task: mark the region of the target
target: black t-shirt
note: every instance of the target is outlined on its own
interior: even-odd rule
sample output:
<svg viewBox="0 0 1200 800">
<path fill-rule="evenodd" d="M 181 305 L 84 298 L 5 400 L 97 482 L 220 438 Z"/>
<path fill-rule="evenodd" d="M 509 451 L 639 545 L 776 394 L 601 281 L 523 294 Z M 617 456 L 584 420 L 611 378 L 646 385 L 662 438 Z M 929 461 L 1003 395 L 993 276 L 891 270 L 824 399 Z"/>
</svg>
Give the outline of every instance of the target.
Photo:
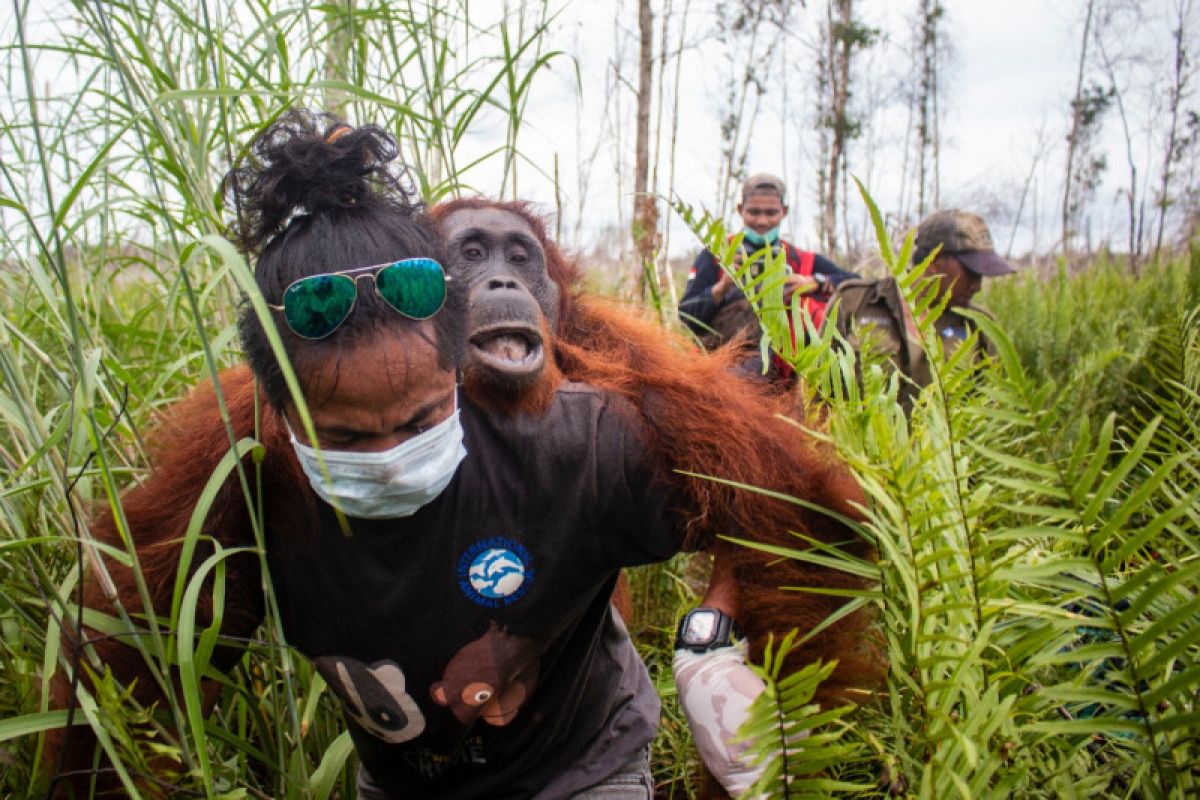
<svg viewBox="0 0 1200 800">
<path fill-rule="evenodd" d="M 460 410 L 467 454 L 444 493 L 410 517 L 387 520 L 351 519 L 352 537 L 342 534 L 328 505 L 319 503 L 319 531 L 310 535 L 273 531 L 268 533 L 268 558 L 288 642 L 309 657 L 341 700 L 360 760 L 376 784 L 395 797 L 563 797 L 608 777 L 653 737 L 658 717 L 657 697 L 623 627 L 611 614 L 609 598 L 619 568 L 664 559 L 678 548 L 667 495 L 645 458 L 639 429 L 627 405 L 590 387 L 567 383 L 544 415 L 491 416 L 464 401 Z"/>
</svg>

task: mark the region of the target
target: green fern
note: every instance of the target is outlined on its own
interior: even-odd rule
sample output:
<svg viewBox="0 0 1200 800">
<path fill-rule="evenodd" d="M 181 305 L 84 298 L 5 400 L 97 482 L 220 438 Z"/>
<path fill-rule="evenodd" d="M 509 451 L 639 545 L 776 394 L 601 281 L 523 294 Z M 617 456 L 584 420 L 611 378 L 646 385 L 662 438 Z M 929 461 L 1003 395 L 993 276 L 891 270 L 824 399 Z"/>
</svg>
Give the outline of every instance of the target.
<svg viewBox="0 0 1200 800">
<path fill-rule="evenodd" d="M 874 603 L 890 666 L 885 692 L 875 701 L 818 725 L 810 691 L 821 673 L 816 664 L 800 673 L 786 703 L 777 700 L 778 675 L 747 728 L 770 771 L 761 789 L 776 797 L 802 786 L 815 794 L 900 794 L 931 798 L 1136 796 L 1183 797 L 1199 791 L 1200 593 L 1197 484 L 1195 311 L 1181 312 L 1175 328 L 1164 322 L 1156 340 L 1135 352 L 1152 381 L 1123 423 L 1078 400 L 1117 362 L 1092 349 L 1079 354 L 1077 367 L 1047 378 L 1046 364 L 1014 344 L 1013 326 L 980 314 L 971 317 L 996 350 L 996 359 L 979 361 L 968 346 L 945 358 L 929 322 L 942 312 L 925 291 L 924 265 L 911 266 L 912 234 L 895 251 L 876 208 L 864 191 L 885 263 L 909 303 L 931 362 L 932 382 L 919 393 L 908 421 L 896 401 L 898 378 L 871 353 L 853 354 L 828 331 L 789 353 L 790 337 L 775 341 L 803 377 L 810 400 L 828 409 L 828 436 L 855 470 L 868 499 L 864 531 L 879 551 L 878 563 L 868 568 L 834 551 L 820 553 L 821 562 L 872 578 L 875 584 L 856 601 Z M 819 775 L 795 731 L 817 731 L 846 749 L 841 767 Z M 1075 282 L 1059 277 L 1063 305 L 1083 312 Z M 1101 273 L 1092 289 L 1113 298 L 1125 282 Z M 792 557 L 813 560 L 810 543 L 798 537 Z M 1122 375 L 1136 362 L 1123 355 Z M 1045 311 L 1057 326 L 1062 312 Z"/>
<path fill-rule="evenodd" d="M 826 797 L 835 792 L 860 792 L 869 786 L 832 777 L 827 773 L 843 770 L 863 757 L 864 747 L 845 737 L 849 727 L 842 720 L 853 708 L 849 706 L 823 711 L 813 700 L 816 689 L 834 670 L 836 663 L 815 663 L 788 675 L 782 674 L 785 659 L 795 643 L 796 632 L 792 632 L 776 645 L 771 641 L 764 650 L 763 665 L 755 670 L 765 682 L 766 689 L 751 705 L 749 718 L 739 731 L 739 738 L 749 743 L 748 756 L 763 765 L 762 775 L 746 793 L 750 797 L 799 798 Z"/>
</svg>

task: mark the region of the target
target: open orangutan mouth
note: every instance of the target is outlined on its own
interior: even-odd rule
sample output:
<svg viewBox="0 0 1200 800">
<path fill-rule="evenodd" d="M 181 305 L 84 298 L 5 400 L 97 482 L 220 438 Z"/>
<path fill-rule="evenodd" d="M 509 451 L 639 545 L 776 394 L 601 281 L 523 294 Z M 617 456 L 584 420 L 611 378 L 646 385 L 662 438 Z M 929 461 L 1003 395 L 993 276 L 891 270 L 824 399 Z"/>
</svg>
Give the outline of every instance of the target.
<svg viewBox="0 0 1200 800">
<path fill-rule="evenodd" d="M 514 326 L 507 324 L 476 332 L 470 339 L 471 347 L 478 359 L 494 368 L 509 372 L 535 370 L 542 366 L 544 358 L 543 343 L 541 333 L 532 327 Z"/>
</svg>

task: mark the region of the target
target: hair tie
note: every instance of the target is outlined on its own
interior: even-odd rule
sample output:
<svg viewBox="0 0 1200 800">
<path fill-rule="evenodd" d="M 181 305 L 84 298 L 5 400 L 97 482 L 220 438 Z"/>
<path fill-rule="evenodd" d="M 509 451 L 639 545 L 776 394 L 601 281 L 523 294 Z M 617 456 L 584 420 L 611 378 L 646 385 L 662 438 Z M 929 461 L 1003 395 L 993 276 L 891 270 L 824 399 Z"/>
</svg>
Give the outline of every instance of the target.
<svg viewBox="0 0 1200 800">
<path fill-rule="evenodd" d="M 341 123 L 332 130 L 327 136 L 324 142 L 328 145 L 332 145 L 343 136 L 354 130 L 349 124 Z"/>
</svg>

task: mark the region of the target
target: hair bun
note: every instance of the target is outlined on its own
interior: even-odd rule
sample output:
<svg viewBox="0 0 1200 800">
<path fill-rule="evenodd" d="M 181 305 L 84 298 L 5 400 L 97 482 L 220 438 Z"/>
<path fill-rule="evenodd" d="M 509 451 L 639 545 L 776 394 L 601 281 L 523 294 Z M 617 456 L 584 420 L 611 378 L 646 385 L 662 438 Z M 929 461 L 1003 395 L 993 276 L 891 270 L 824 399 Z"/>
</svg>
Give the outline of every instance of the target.
<svg viewBox="0 0 1200 800">
<path fill-rule="evenodd" d="M 393 136 L 376 124 L 356 128 L 330 114 L 297 109 L 289 111 L 256 136 L 245 159 L 225 176 L 223 187 L 237 214 L 229 235 L 246 254 L 257 254 L 299 214 L 317 215 L 340 212 L 366 202 L 384 202 L 411 211 L 416 208 L 415 191 L 407 182 L 403 169 L 391 166 L 399 151 Z"/>
</svg>

